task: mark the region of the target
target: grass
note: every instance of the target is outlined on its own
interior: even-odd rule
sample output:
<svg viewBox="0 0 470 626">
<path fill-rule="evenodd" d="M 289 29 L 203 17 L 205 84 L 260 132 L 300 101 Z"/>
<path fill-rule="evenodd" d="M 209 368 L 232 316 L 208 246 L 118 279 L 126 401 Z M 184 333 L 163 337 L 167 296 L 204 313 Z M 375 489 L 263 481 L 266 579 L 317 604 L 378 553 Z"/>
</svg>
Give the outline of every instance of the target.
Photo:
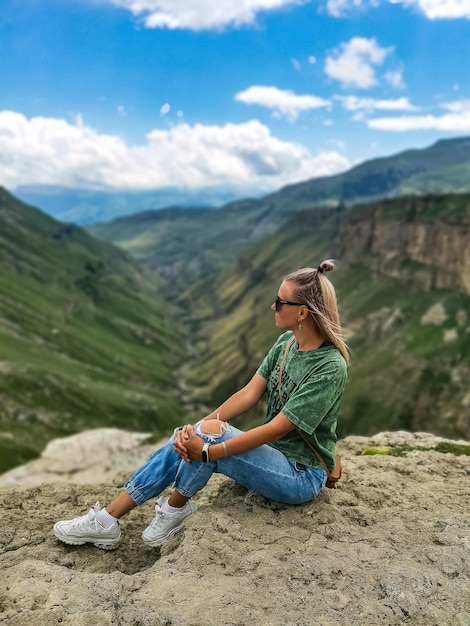
<svg viewBox="0 0 470 626">
<path fill-rule="evenodd" d="M 399 457 L 404 456 L 410 452 L 417 451 L 432 451 L 447 454 L 452 454 L 456 456 L 470 456 L 470 445 L 456 443 L 448 441 L 443 441 L 431 447 L 417 446 L 411 446 L 407 444 L 403 444 L 398 446 L 386 446 L 370 447 L 366 448 L 362 451 L 357 453 L 359 455 L 382 455 Z"/>
</svg>

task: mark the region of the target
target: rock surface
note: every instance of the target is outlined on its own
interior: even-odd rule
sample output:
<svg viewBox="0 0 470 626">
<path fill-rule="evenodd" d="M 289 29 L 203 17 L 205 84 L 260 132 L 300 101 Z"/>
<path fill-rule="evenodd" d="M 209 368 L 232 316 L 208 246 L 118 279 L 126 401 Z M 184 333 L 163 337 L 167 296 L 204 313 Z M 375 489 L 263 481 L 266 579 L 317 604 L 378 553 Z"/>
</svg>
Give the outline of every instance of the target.
<svg viewBox="0 0 470 626">
<path fill-rule="evenodd" d="M 264 499 L 217 475 L 195 499 L 200 509 L 187 520 L 185 530 L 159 549 L 146 548 L 139 537 L 152 515 L 152 502 L 138 508 L 122 521 L 123 540 L 118 549 L 111 553 L 88 546 L 76 547 L 59 544 L 50 531 L 55 520 L 82 514 L 99 497 L 103 505 L 117 494 L 128 473 L 143 461 L 153 447 L 139 445 L 143 438 L 116 431 L 94 431 L 56 442 L 42 459 L 1 477 L 0 622 L 14 626 L 157 625 L 211 626 L 256 624 L 260 626 L 356 626 L 361 625 L 470 626 L 470 457 L 426 451 L 411 451 L 404 457 L 356 455 L 366 447 L 388 445 L 433 446 L 442 439 L 423 433 L 382 433 L 371 438 L 351 437 L 338 442 L 345 468 L 338 490 L 324 490 L 315 501 L 303 506 L 287 506 Z M 109 458 L 112 449 L 113 462 L 100 461 Z"/>
<path fill-rule="evenodd" d="M 13 469 L 0 476 L 0 487 L 18 485 L 31 487 L 49 483 L 59 483 L 90 484 L 112 480 L 119 473 L 130 474 L 149 457 L 157 446 L 144 444 L 149 435 L 144 433 L 133 433 L 111 428 L 102 428 L 83 432 L 79 434 L 51 441 L 46 447 L 40 458 Z"/>
</svg>

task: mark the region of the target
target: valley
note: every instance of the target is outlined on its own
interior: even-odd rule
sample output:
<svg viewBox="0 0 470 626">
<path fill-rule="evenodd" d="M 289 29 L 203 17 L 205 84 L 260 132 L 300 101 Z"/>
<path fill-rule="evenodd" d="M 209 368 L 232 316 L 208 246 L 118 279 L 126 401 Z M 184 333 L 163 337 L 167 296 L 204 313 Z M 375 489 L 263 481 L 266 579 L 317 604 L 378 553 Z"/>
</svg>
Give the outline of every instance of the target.
<svg viewBox="0 0 470 626">
<path fill-rule="evenodd" d="M 316 266 L 324 258 L 334 258 L 337 264 L 331 278 L 337 290 L 346 338 L 351 351 L 351 367 L 337 435 L 371 435 L 382 430 L 422 430 L 453 439 L 470 437 L 469 357 L 470 265 L 470 194 L 440 191 L 402 195 L 383 182 L 392 169 L 400 173 L 402 184 L 432 179 L 447 189 L 470 161 L 467 139 L 439 142 L 426 151 L 412 151 L 355 168 L 338 179 L 308 181 L 258 200 L 240 200 L 216 209 L 177 208 L 142 212 L 85 229 L 58 221 L 0 189 L 0 433 L 1 471 L 35 457 L 54 438 L 100 426 L 114 426 L 161 437 L 183 421 L 195 420 L 249 380 L 278 334 L 270 307 L 284 275 L 302 266 Z M 262 419 L 263 406 L 237 420 L 242 428 Z M 346 200 L 376 193 L 386 196 L 362 202 Z M 321 194 L 318 189 L 336 189 L 335 195 Z"/>
</svg>

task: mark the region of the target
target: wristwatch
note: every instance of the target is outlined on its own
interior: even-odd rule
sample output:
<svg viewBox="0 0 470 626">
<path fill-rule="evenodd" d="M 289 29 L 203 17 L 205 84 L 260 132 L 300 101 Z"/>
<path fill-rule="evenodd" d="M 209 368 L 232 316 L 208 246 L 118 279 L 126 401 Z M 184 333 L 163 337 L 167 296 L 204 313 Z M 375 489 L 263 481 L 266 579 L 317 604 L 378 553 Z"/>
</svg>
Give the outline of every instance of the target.
<svg viewBox="0 0 470 626">
<path fill-rule="evenodd" d="M 207 463 L 209 460 L 209 452 L 208 452 L 210 444 L 208 443 L 204 443 L 201 454 L 202 454 L 202 461 L 203 463 Z"/>
</svg>

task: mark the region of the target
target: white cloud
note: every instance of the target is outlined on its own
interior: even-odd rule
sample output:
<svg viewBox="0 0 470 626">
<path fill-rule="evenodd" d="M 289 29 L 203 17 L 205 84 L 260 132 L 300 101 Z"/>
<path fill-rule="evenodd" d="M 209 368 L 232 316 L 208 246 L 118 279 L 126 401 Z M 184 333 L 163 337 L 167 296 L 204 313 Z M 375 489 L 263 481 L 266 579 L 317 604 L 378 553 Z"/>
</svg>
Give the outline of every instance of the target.
<svg viewBox="0 0 470 626">
<path fill-rule="evenodd" d="M 290 121 L 295 121 L 300 113 L 303 111 L 325 107 L 330 105 L 330 102 L 321 98 L 311 95 L 298 95 L 289 90 L 282 90 L 272 86 L 252 86 L 247 89 L 235 95 L 235 99 L 246 104 L 253 104 L 271 109 L 276 117 L 284 117 Z"/>
<path fill-rule="evenodd" d="M 443 132 L 448 132 L 465 133 L 470 132 L 470 100 L 448 103 L 441 106 L 449 112 L 442 115 L 401 116 L 392 118 L 377 118 L 369 120 L 367 123 L 370 128 L 387 131 L 400 132 L 416 130 L 433 130 Z"/>
<path fill-rule="evenodd" d="M 352 95 L 348 96 L 336 96 L 336 99 L 340 101 L 345 109 L 351 111 L 361 111 L 372 112 L 376 110 L 419 111 L 419 108 L 411 104 L 408 99 L 404 97 L 395 99 L 384 99 L 382 100 L 370 98 L 361 98 Z"/>
<path fill-rule="evenodd" d="M 368 39 L 360 37 L 354 37 L 349 42 L 341 44 L 341 51 L 335 51 L 333 56 L 328 56 L 326 60 L 325 67 L 326 74 L 330 77 L 341 82 L 343 86 L 351 86 L 365 89 L 374 86 L 377 82 L 374 67 L 382 64 L 387 56 L 393 51 L 393 48 L 381 48 L 377 43 L 375 39 Z"/>
<path fill-rule="evenodd" d="M 470 0 L 404 0 L 404 4 L 409 5 L 416 6 L 430 19 L 456 19 L 463 18 L 470 19 Z"/>
<path fill-rule="evenodd" d="M 328 14 L 334 17 L 343 17 L 347 15 L 347 13 L 354 9 L 362 8 L 363 6 L 367 7 L 368 5 L 377 6 L 379 0 L 327 0 L 326 6 Z"/>
<path fill-rule="evenodd" d="M 256 120 L 237 125 L 211 126 L 179 124 L 169 129 L 150 131 L 145 145 L 128 145 L 121 137 L 99 133 L 78 118 L 73 124 L 61 119 L 38 117 L 29 119 L 17 112 L 3 111 L 0 115 L 0 184 L 12 190 L 21 185 L 54 185 L 81 188 L 127 190 L 155 189 L 176 186 L 191 189 L 215 187 L 222 187 L 242 193 L 251 190 L 256 193 L 272 191 L 284 185 L 314 177 L 330 175 L 347 169 L 350 165 L 347 159 L 337 152 L 328 151 L 314 155 L 304 146 L 298 143 L 282 141 L 271 135 L 268 128 Z"/>
<path fill-rule="evenodd" d="M 432 20 L 439 19 L 470 19 L 470 0 L 327 0 L 326 5 L 328 14 L 336 18 L 344 17 L 352 11 L 362 8 L 375 7 L 382 3 L 401 4 L 406 7 L 415 7 L 424 14 L 427 18 Z"/>
<path fill-rule="evenodd" d="M 386 82 L 391 86 L 396 89 L 404 89 L 406 86 L 403 79 L 402 72 L 398 70 L 394 71 L 390 71 L 385 73 L 384 77 Z"/>
<path fill-rule="evenodd" d="M 290 5 L 300 4 L 307 0 L 152 0 L 107 0 L 116 6 L 127 9 L 135 16 L 142 19 L 145 26 L 151 28 L 186 29 L 193 30 L 218 29 L 228 26 L 240 26 L 246 24 L 253 24 L 258 13 L 277 9 Z"/>
<path fill-rule="evenodd" d="M 458 101 L 444 103 L 441 106 L 441 108 L 448 110 L 454 113 L 458 113 L 462 114 L 470 112 L 470 100 L 462 100 Z"/>
</svg>

